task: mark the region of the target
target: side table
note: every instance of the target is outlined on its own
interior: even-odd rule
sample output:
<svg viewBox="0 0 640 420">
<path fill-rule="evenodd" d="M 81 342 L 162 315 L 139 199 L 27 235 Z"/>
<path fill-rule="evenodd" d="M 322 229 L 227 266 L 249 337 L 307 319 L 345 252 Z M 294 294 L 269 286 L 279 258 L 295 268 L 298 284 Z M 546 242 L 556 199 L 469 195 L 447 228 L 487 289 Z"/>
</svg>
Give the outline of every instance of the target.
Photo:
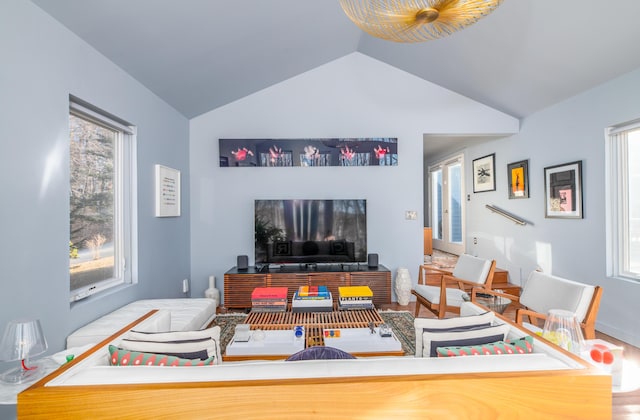
<svg viewBox="0 0 640 420">
<path fill-rule="evenodd" d="M 0 404 L 5 405 L 13 405 L 17 404 L 17 395 L 21 392 L 51 373 L 62 365 L 51 356 L 40 359 L 37 359 L 35 362 L 41 370 L 40 375 L 35 379 L 26 383 L 12 384 L 0 382 Z"/>
<path fill-rule="evenodd" d="M 488 295 L 484 295 L 481 293 L 476 293 L 476 303 L 477 303 L 486 307 L 492 311 L 502 315 L 506 309 L 512 302 L 512 300 L 507 298 L 503 297 Z"/>
<path fill-rule="evenodd" d="M 83 346 L 71 348 L 40 359 L 35 359 L 34 361 L 43 371 L 37 379 L 26 383 L 18 384 L 8 384 L 0 382 L 0 405 L 13 405 L 17 404 L 17 395 L 46 376 L 50 374 L 62 365 L 67 362 L 67 355 L 73 355 L 76 357 L 83 353 L 94 346 L 94 344 L 88 344 Z"/>
<path fill-rule="evenodd" d="M 601 339 L 592 339 L 590 340 L 585 340 L 585 349 L 581 352 L 580 357 L 603 371 L 612 375 L 612 393 L 621 393 L 634 391 L 640 389 L 640 367 L 625 360 L 622 347 L 608 342 Z M 607 364 L 599 362 L 593 359 L 591 351 L 597 345 L 600 351 L 608 351 L 613 359 L 612 363 Z"/>
</svg>

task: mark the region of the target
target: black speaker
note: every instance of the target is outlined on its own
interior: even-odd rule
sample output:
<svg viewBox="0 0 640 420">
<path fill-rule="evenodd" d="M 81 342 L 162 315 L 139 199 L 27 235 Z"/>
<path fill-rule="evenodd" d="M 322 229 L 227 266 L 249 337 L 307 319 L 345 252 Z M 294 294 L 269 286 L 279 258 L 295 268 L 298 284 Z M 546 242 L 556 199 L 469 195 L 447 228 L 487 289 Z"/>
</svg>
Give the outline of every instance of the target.
<svg viewBox="0 0 640 420">
<path fill-rule="evenodd" d="M 246 255 L 241 255 L 237 256 L 237 269 L 240 270 L 247 270 L 248 268 L 248 256 Z"/>
<path fill-rule="evenodd" d="M 368 267 L 371 268 L 378 268 L 378 254 L 376 253 L 370 253 L 372 254 L 368 254 Z"/>
</svg>

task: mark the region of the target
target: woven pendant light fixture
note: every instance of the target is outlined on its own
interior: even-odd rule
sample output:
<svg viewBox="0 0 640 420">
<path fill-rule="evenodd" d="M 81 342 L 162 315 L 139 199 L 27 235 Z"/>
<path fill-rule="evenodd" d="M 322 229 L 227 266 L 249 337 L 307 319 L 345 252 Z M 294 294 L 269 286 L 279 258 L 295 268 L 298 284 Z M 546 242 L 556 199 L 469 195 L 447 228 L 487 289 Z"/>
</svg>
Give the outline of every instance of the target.
<svg viewBox="0 0 640 420">
<path fill-rule="evenodd" d="M 497 8 L 503 0 L 339 0 L 345 13 L 359 28 L 373 36 L 387 40 L 407 43 L 427 41 L 447 36 L 474 23 Z"/>
</svg>

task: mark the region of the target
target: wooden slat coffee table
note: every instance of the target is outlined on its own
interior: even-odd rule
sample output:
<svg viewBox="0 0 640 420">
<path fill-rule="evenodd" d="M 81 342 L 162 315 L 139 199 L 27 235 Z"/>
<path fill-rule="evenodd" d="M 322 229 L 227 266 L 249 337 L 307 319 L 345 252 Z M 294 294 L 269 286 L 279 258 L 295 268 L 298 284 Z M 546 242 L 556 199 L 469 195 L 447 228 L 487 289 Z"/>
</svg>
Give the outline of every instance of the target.
<svg viewBox="0 0 640 420">
<path fill-rule="evenodd" d="M 328 312 L 307 312 L 303 313 L 283 312 L 268 313 L 260 312 L 251 312 L 244 322 L 250 325 L 251 330 L 282 330 L 291 329 L 296 326 L 304 326 L 306 335 L 306 347 L 324 345 L 323 329 L 350 328 L 367 328 L 372 324 L 377 327 L 385 322 L 375 309 L 365 310 L 336 311 Z M 373 352 L 354 354 L 356 356 L 405 355 L 403 351 L 397 352 Z M 247 360 L 255 357 L 231 356 L 225 356 L 222 360 Z"/>
<path fill-rule="evenodd" d="M 372 321 L 376 327 L 380 325 L 384 322 L 377 311 L 373 309 L 366 310 L 355 310 L 323 312 L 275 312 L 271 313 L 267 312 L 250 312 L 245 322 L 251 325 L 251 329 L 261 329 L 265 330 L 278 329 L 288 329 L 298 325 L 309 327 L 334 328 L 361 328 L 368 327 Z"/>
</svg>

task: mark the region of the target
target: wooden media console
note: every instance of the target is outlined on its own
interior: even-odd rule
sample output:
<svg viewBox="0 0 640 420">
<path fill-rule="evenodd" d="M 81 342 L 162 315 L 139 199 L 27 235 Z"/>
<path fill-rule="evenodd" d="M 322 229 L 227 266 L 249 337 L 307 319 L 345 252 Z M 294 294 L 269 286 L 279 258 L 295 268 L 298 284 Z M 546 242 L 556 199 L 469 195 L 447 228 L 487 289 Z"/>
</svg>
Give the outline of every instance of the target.
<svg viewBox="0 0 640 420">
<path fill-rule="evenodd" d="M 342 286 L 356 286 L 365 285 L 370 287 L 373 292 L 373 302 L 375 306 L 391 303 L 391 271 L 380 264 L 377 268 L 369 268 L 365 265 L 348 264 L 343 266 L 335 265 L 324 267 L 319 265 L 318 269 L 298 270 L 290 267 L 268 270 L 256 270 L 255 266 L 242 271 L 234 267 L 224 274 L 224 307 L 229 308 L 251 308 L 251 292 L 257 287 L 288 287 L 288 299 L 290 303 L 294 293 L 300 286 L 327 286 L 335 302 L 338 297 L 338 288 Z"/>
</svg>

